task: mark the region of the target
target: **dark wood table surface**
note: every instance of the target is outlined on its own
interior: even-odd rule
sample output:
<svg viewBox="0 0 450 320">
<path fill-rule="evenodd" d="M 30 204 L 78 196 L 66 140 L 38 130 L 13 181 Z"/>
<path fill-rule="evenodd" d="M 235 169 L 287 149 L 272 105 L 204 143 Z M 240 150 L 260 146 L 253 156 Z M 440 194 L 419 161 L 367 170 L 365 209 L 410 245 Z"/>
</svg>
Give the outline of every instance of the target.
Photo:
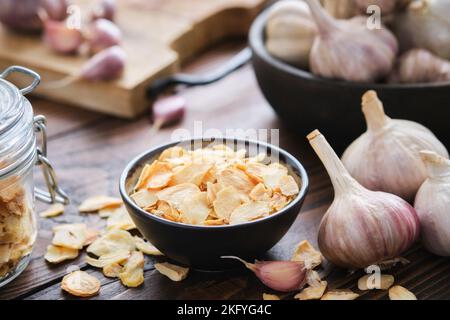
<svg viewBox="0 0 450 320">
<path fill-rule="evenodd" d="M 172 131 L 178 127 L 192 129 L 196 120 L 203 121 L 203 129 L 214 128 L 222 130 L 229 128 L 280 128 L 280 145 L 303 162 L 310 176 L 310 190 L 302 210 L 293 226 L 284 238 L 268 252 L 264 259 L 289 259 L 296 244 L 303 239 L 308 239 L 313 245 L 317 245 L 316 235 L 318 224 L 333 198 L 333 191 L 326 172 L 306 142 L 304 137 L 291 135 L 282 125 L 259 91 L 251 67 L 247 66 L 218 83 L 203 87 L 182 90 L 189 103 L 189 108 L 186 118 L 179 126 L 164 129 L 154 136 L 150 136 L 150 120 L 148 114 L 134 121 L 123 120 L 31 97 L 36 114 L 43 114 L 48 118 L 49 141 L 49 156 L 56 169 L 61 184 L 70 195 L 72 201 L 62 216 L 51 219 L 40 219 L 39 235 L 30 264 L 20 277 L 0 290 L 0 299 L 74 299 L 60 289 L 60 282 L 70 266 L 76 265 L 99 278 L 102 284 L 100 294 L 93 299 L 261 299 L 264 292 L 270 293 L 251 272 L 245 269 L 214 273 L 191 271 L 187 279 L 181 282 L 173 282 L 155 270 L 152 264 L 165 258 L 146 257 L 145 283 L 138 288 L 126 288 L 116 279 L 105 278 L 100 271 L 89 267 L 84 263 L 84 253 L 76 260 L 54 266 L 47 263 L 43 258 L 47 245 L 51 242 L 53 225 L 64 223 L 84 222 L 89 226 L 103 228 L 104 222 L 95 214 L 79 214 L 76 207 L 87 197 L 97 194 L 106 194 L 118 196 L 118 178 L 125 165 L 136 155 L 153 146 L 169 141 Z M 419 299 L 450 299 L 450 259 L 437 257 L 428 253 L 418 244 L 403 255 L 412 262 L 404 266 L 397 266 L 389 271 L 395 278 L 396 282 L 414 292 Z M 239 42 L 220 46 L 199 57 L 183 69 L 190 72 L 205 71 L 226 60 L 243 46 Z M 387 291 L 359 292 L 356 287 L 357 279 L 362 275 L 362 271 L 351 273 L 345 270 L 333 269 L 328 277 L 329 288 L 350 288 L 361 294 L 361 299 L 387 299 Z M 38 211 L 46 207 L 42 204 L 37 204 Z M 283 296 L 287 299 L 293 296 Z"/>
</svg>

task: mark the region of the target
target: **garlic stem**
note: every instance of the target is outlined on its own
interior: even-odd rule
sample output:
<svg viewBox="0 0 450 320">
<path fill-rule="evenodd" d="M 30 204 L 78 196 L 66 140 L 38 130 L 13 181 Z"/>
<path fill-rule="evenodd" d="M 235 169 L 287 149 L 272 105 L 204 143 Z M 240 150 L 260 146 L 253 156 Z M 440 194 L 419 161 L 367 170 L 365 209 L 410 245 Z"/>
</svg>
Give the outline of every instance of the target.
<svg viewBox="0 0 450 320">
<path fill-rule="evenodd" d="M 428 177 L 432 179 L 446 178 L 450 178 L 450 160 L 447 159 L 432 151 L 423 150 L 419 152 L 422 158 L 422 159 L 425 164 L 427 169 Z"/>
<path fill-rule="evenodd" d="M 321 5 L 318 0 L 304 0 L 310 7 L 310 11 L 316 22 L 318 29 L 319 33 L 323 36 L 327 34 L 338 27 L 336 20 L 331 17 L 325 10 Z"/>
<path fill-rule="evenodd" d="M 311 145 L 320 159 L 324 165 L 329 175 L 335 191 L 336 195 L 340 193 L 348 192 L 349 189 L 353 189 L 360 186 L 351 176 L 324 136 L 320 132 L 319 130 L 313 130 L 307 137 Z"/>
<path fill-rule="evenodd" d="M 255 265 L 244 260 L 236 256 L 221 256 L 222 259 L 233 259 L 237 260 L 241 262 L 249 269 L 254 272 L 256 271 L 256 269 Z"/>
<path fill-rule="evenodd" d="M 362 100 L 362 110 L 364 114 L 366 120 L 367 126 L 369 131 L 377 131 L 385 127 L 388 122 L 390 118 L 386 116 L 382 102 L 378 98 L 376 91 L 370 90 L 363 95 Z"/>
</svg>

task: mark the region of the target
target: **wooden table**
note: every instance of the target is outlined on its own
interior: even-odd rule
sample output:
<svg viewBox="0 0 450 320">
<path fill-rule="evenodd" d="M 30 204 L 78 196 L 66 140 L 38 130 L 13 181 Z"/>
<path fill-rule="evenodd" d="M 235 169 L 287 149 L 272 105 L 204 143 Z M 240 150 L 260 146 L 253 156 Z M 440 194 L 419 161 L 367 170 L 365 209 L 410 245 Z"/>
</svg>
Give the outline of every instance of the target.
<svg viewBox="0 0 450 320">
<path fill-rule="evenodd" d="M 164 260 L 148 257 L 145 269 L 145 282 L 140 288 L 132 289 L 124 287 L 118 280 L 105 278 L 100 271 L 87 267 L 82 254 L 77 260 L 53 266 L 45 262 L 43 256 L 52 236 L 52 226 L 62 223 L 84 222 L 91 226 L 103 227 L 104 222 L 95 214 L 78 214 L 77 206 L 83 199 L 95 194 L 118 195 L 118 179 L 122 170 L 130 159 L 148 148 L 168 141 L 174 128 L 164 129 L 151 138 L 149 131 L 150 123 L 148 114 L 135 121 L 126 121 L 38 99 L 32 99 L 36 114 L 43 114 L 48 118 L 49 140 L 49 156 L 57 171 L 61 184 L 70 195 L 72 202 L 64 215 L 53 219 L 41 219 L 38 239 L 30 265 L 20 277 L 0 290 L 0 299 L 73 299 L 60 290 L 60 282 L 69 266 L 76 265 L 99 278 L 103 285 L 96 299 L 262 299 L 262 292 L 270 292 L 246 268 L 222 273 L 204 273 L 192 271 L 187 279 L 179 283 L 173 282 L 156 271 L 153 266 L 154 262 Z M 280 144 L 303 162 L 310 176 L 311 187 L 301 213 L 293 226 L 285 237 L 267 253 L 266 259 L 289 259 L 296 244 L 305 238 L 316 246 L 316 232 L 320 219 L 333 199 L 333 191 L 326 173 L 303 137 L 293 136 L 279 122 L 276 116 L 259 91 L 251 67 L 247 66 L 218 83 L 206 87 L 187 89 L 182 94 L 188 99 L 190 108 L 186 118 L 178 127 L 192 129 L 195 120 L 204 120 L 203 129 L 214 128 L 224 130 L 228 128 L 280 128 Z M 430 255 L 417 244 L 404 255 L 412 262 L 405 266 L 392 268 L 389 273 L 393 274 L 397 283 L 406 287 L 416 294 L 419 299 L 450 299 L 450 260 Z M 184 69 L 190 72 L 205 71 L 228 58 L 243 46 L 239 43 L 224 45 L 200 57 Z M 351 274 L 347 271 L 334 269 L 328 277 L 329 287 L 334 288 L 349 288 L 356 290 L 357 279 L 362 275 L 362 271 Z M 387 291 L 362 292 L 361 299 L 387 299 Z M 38 210 L 46 207 L 38 204 Z"/>
</svg>

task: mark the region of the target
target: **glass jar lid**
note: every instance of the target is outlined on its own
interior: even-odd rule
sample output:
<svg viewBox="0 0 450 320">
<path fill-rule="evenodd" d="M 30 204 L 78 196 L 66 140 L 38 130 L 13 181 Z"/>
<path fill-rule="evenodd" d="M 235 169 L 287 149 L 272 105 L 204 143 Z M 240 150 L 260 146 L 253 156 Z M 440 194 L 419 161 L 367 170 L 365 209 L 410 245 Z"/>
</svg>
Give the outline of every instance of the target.
<svg viewBox="0 0 450 320">
<path fill-rule="evenodd" d="M 5 80 L 0 78 L 0 136 L 7 131 L 19 121 L 23 114 L 23 109 L 18 106 L 21 102 L 22 95 L 20 93 L 17 87 Z"/>
</svg>

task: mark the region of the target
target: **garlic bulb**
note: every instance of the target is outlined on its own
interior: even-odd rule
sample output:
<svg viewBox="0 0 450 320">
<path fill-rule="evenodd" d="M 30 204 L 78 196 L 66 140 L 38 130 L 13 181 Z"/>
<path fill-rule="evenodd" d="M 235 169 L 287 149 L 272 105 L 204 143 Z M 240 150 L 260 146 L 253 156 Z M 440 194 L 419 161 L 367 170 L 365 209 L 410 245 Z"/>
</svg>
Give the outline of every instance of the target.
<svg viewBox="0 0 450 320">
<path fill-rule="evenodd" d="M 397 257 L 417 240 L 419 233 L 419 221 L 414 208 L 399 197 L 388 193 L 371 191 L 363 187 L 351 176 L 324 137 L 319 131 L 315 130 L 308 137 L 310 143 L 324 165 L 330 177 L 335 193 L 333 202 L 323 217 L 319 227 L 318 242 L 322 254 L 329 260 L 339 266 L 349 268 L 362 268 Z"/>
<path fill-rule="evenodd" d="M 326 11 L 334 17 L 338 19 L 347 19 L 352 17 L 356 15 L 357 13 L 357 8 L 355 4 L 355 0 L 322 0 L 321 2 Z"/>
<path fill-rule="evenodd" d="M 450 1 L 446 0 L 417 0 L 412 2 L 404 12 L 400 14 L 393 20 L 392 29 L 396 35 L 403 52 L 413 48 L 423 48 L 428 50 L 442 58 L 450 60 Z"/>
<path fill-rule="evenodd" d="M 413 49 L 406 52 L 399 58 L 395 71 L 391 77 L 390 82 L 411 83 L 425 83 L 446 81 L 450 81 L 450 61 L 445 60 L 434 55 L 430 52 L 424 49 Z"/>
<path fill-rule="evenodd" d="M 448 157 L 448 152 L 442 143 L 425 127 L 412 121 L 392 119 L 385 115 L 383 106 L 374 91 L 367 91 L 362 98 L 362 108 L 367 124 L 367 131 L 352 143 L 343 154 L 342 161 L 349 172 L 357 181 L 370 190 L 383 191 L 395 194 L 406 200 L 413 200 L 416 193 L 420 186 L 426 178 L 426 169 L 419 154 L 420 150 L 426 149 L 434 151 L 443 156 Z"/>
<path fill-rule="evenodd" d="M 243 263 L 249 270 L 253 271 L 258 278 L 267 286 L 272 289 L 283 292 L 288 292 L 300 290 L 306 283 L 307 277 L 307 270 L 302 262 L 298 261 L 257 261 L 253 264 L 234 256 L 223 256 L 220 258 L 231 259 L 235 259 Z"/>
<path fill-rule="evenodd" d="M 309 5 L 313 16 L 318 27 L 318 35 L 315 40 L 310 55 L 310 67 L 312 72 L 317 75 L 328 78 L 333 78 L 351 81 L 362 82 L 373 82 L 389 74 L 393 66 L 397 52 L 397 42 L 394 36 L 385 28 L 378 30 L 371 30 L 366 27 L 365 19 L 337 20 L 332 17 L 322 8 L 317 0 L 305 0 Z"/>
<path fill-rule="evenodd" d="M 450 161 L 431 151 L 421 151 L 421 156 L 427 167 L 428 177 L 426 181 L 421 186 L 416 196 L 415 205 L 420 221 L 422 229 L 422 239 L 425 246 L 428 250 L 438 255 L 445 256 L 450 256 Z"/>
<path fill-rule="evenodd" d="M 375 5 L 379 7 L 381 11 L 381 14 L 385 14 L 393 12 L 396 7 L 397 3 L 397 0 L 355 0 L 358 8 L 361 12 L 366 13 L 367 9 L 370 5 Z"/>
<path fill-rule="evenodd" d="M 284 61 L 302 68 L 308 67 L 309 55 L 315 36 L 317 32 L 315 24 L 311 17 L 309 9 L 306 3 L 299 1 L 280 1 L 271 7 L 268 16 L 266 28 L 266 47 L 269 53 L 278 58 Z"/>
</svg>

